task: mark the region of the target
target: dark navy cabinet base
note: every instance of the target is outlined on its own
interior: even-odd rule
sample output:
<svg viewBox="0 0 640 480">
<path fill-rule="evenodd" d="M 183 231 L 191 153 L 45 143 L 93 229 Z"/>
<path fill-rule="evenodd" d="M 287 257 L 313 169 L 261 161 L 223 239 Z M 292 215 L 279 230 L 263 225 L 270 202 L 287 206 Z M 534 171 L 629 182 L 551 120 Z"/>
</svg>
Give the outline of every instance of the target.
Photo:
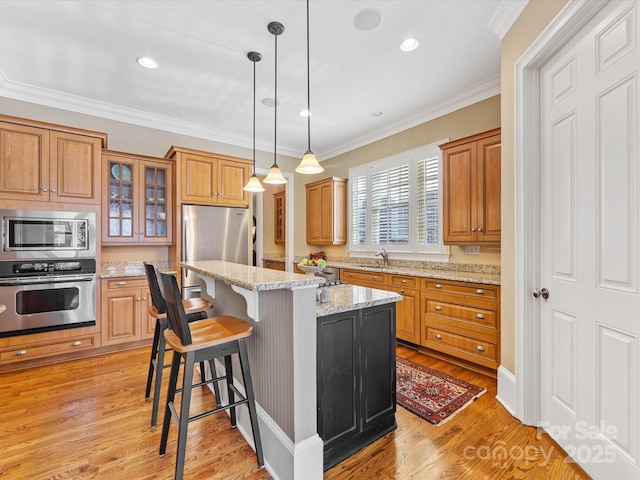
<svg viewBox="0 0 640 480">
<path fill-rule="evenodd" d="M 396 402 L 395 303 L 317 318 L 317 382 L 318 432 L 324 443 L 324 467 L 325 471 L 396 428 L 395 414 Z"/>
</svg>

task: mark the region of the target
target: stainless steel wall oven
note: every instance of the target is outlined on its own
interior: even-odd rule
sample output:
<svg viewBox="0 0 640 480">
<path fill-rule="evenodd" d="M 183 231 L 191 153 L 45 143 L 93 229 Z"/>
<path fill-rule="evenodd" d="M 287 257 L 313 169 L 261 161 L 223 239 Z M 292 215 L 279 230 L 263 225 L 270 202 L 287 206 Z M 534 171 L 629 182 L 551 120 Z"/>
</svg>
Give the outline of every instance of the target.
<svg viewBox="0 0 640 480">
<path fill-rule="evenodd" d="M 0 254 L 0 304 L 6 305 L 6 310 L 0 314 L 0 337 L 4 337 L 45 331 L 94 325 L 96 321 L 96 213 L 37 211 L 0 210 L 2 226 L 2 250 Z"/>
</svg>

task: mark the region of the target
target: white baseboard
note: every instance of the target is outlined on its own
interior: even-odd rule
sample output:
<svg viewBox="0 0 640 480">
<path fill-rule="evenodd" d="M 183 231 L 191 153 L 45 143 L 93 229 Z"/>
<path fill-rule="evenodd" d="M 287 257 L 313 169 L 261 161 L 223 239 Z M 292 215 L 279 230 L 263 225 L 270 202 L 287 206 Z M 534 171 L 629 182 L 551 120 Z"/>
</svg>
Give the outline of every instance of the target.
<svg viewBox="0 0 640 480">
<path fill-rule="evenodd" d="M 290 479 L 303 480 L 323 480 L 323 441 L 317 434 L 294 444 L 291 440 L 261 406 L 256 401 L 256 407 L 266 469 L 274 480 L 286 480 Z M 254 451 L 255 449 L 249 415 L 246 406 L 241 406 L 236 409 L 237 415 L 237 428 Z M 224 374 L 224 368 L 217 359 L 215 369 L 219 369 L 218 374 Z M 222 401 L 227 402 L 226 388 L 220 388 Z M 241 394 L 245 393 L 242 385 L 236 382 L 236 386 Z M 207 385 L 209 389 L 213 392 L 213 385 Z M 208 364 L 204 364 L 208 372 Z"/>
<path fill-rule="evenodd" d="M 497 371 L 497 388 L 498 392 L 496 398 L 512 416 L 516 417 L 517 405 L 517 393 L 516 378 L 514 374 L 501 365 Z"/>
</svg>

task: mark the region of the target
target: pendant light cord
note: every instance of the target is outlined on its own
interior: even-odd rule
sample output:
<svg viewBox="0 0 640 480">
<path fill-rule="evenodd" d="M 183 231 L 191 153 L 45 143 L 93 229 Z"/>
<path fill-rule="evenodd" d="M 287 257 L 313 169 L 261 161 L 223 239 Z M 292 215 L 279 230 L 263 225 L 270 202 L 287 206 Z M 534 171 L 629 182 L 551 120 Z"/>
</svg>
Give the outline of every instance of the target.
<svg viewBox="0 0 640 480">
<path fill-rule="evenodd" d="M 253 61 L 253 174 L 255 177 L 256 171 L 256 165 L 255 144 L 256 119 L 256 63 L 257 62 Z"/>
<path fill-rule="evenodd" d="M 275 70 L 274 91 L 275 89 L 274 98 L 274 104 L 275 102 L 274 109 L 274 165 L 277 165 L 277 156 L 276 152 L 277 148 L 277 106 L 278 102 L 277 97 L 277 74 L 278 54 L 277 41 L 278 35 L 274 33 L 275 43 Z"/>
<path fill-rule="evenodd" d="M 307 94 L 308 106 L 307 111 L 308 133 L 308 151 L 311 152 L 310 131 L 310 118 L 311 114 L 310 105 L 310 69 L 309 38 L 309 0 L 307 0 Z"/>
</svg>

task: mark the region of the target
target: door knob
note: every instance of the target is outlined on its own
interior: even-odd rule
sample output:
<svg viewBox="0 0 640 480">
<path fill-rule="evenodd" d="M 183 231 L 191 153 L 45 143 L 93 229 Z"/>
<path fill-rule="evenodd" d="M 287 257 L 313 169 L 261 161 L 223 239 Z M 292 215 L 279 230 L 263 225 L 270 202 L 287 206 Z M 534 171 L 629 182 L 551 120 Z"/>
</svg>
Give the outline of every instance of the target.
<svg viewBox="0 0 640 480">
<path fill-rule="evenodd" d="M 547 288 L 543 288 L 539 291 L 536 289 L 533 290 L 533 296 L 536 298 L 542 297 L 544 299 L 548 299 L 549 297 L 549 291 Z"/>
</svg>

